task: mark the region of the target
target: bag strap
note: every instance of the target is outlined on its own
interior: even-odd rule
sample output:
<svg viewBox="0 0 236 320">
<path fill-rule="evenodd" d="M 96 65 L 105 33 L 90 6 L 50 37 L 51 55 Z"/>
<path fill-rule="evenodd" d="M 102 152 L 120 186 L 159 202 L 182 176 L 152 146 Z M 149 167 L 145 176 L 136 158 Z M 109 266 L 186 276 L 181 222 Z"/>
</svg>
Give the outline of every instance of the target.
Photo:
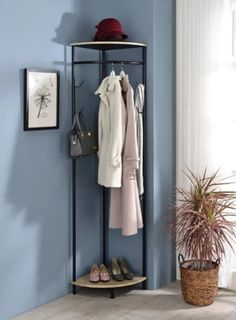
<svg viewBox="0 0 236 320">
<path fill-rule="evenodd" d="M 83 127 L 83 130 L 87 130 L 87 128 L 85 118 L 81 110 L 78 115 L 78 122 L 80 130 L 82 130 Z"/>
<path fill-rule="evenodd" d="M 72 132 L 75 128 L 76 122 L 76 114 L 77 116 L 76 112 L 73 119 L 72 128 Z"/>
<path fill-rule="evenodd" d="M 85 118 L 82 113 L 83 112 L 78 112 L 80 113 L 75 113 L 72 125 L 72 131 L 76 129 L 76 130 L 80 131 L 84 130 L 88 130 L 87 129 Z"/>
<path fill-rule="evenodd" d="M 72 125 L 72 131 L 76 130 L 75 129 L 80 131 L 82 130 L 81 127 L 79 119 L 79 117 L 78 113 L 75 113 Z"/>
</svg>

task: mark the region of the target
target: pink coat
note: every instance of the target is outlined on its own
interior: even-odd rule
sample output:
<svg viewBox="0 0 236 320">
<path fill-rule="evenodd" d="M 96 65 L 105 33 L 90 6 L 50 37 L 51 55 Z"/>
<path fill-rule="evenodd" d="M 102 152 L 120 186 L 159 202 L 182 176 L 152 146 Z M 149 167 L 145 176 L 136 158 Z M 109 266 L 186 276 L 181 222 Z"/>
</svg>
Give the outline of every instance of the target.
<svg viewBox="0 0 236 320">
<path fill-rule="evenodd" d="M 138 147 L 136 125 L 136 111 L 134 105 L 133 90 L 129 82 L 128 76 L 127 75 L 123 77 L 121 87 L 125 94 L 124 95 L 125 104 L 127 109 L 127 123 L 124 146 L 123 153 L 122 188 L 111 188 L 110 203 L 110 209 L 109 228 L 122 228 L 122 234 L 126 236 L 136 234 L 139 228 L 143 227 L 142 215 L 141 210 L 139 197 L 136 176 L 136 171 L 139 167 Z"/>
</svg>

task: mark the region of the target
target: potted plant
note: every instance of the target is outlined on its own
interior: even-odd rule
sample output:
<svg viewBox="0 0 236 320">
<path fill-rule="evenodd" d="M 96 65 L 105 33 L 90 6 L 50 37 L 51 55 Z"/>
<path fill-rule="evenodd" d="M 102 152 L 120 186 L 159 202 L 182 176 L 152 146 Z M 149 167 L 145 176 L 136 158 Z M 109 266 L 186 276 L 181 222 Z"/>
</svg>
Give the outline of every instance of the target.
<svg viewBox="0 0 236 320">
<path fill-rule="evenodd" d="M 184 299 L 187 303 L 201 306 L 212 304 L 218 288 L 218 273 L 220 261 L 225 253 L 225 246 L 226 242 L 233 250 L 232 243 L 236 238 L 235 228 L 235 223 L 226 218 L 234 213 L 236 194 L 234 191 L 222 191 L 229 183 L 232 183 L 218 177 L 218 171 L 208 176 L 206 169 L 202 175 L 195 174 L 189 169 L 185 173 L 190 183 L 189 190 L 177 188 L 177 203 L 174 216 L 168 225 L 169 230 L 175 235 L 177 251 L 184 253 L 187 258 L 186 261 L 181 253 L 178 257 L 180 266 L 181 280 L 181 288 Z"/>
</svg>

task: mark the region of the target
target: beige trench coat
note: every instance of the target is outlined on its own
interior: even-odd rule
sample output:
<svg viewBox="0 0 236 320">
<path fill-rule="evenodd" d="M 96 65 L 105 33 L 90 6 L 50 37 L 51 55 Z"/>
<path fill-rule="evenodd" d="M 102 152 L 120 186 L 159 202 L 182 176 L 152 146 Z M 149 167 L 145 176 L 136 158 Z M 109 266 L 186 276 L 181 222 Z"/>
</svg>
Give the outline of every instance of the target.
<svg viewBox="0 0 236 320">
<path fill-rule="evenodd" d="M 136 126 L 136 111 L 134 105 L 133 90 L 126 75 L 122 80 L 122 89 L 124 92 L 125 101 L 127 112 L 127 124 L 126 131 L 123 154 L 122 188 L 112 188 L 111 191 L 110 202 L 109 225 L 110 228 L 122 228 L 122 234 L 127 236 L 132 235 L 137 233 L 139 228 L 143 227 L 142 215 L 140 205 L 136 176 L 136 171 L 139 166 L 138 148 Z"/>
<path fill-rule="evenodd" d="M 99 158 L 98 175 L 98 183 L 106 187 L 121 187 L 122 183 L 122 152 L 124 143 L 125 133 L 127 114 L 126 109 L 122 95 L 120 82 L 121 78 L 120 76 L 109 76 L 104 79 L 95 94 L 100 94 L 100 100 L 98 120 L 98 141 L 99 149 L 98 154 Z"/>
</svg>

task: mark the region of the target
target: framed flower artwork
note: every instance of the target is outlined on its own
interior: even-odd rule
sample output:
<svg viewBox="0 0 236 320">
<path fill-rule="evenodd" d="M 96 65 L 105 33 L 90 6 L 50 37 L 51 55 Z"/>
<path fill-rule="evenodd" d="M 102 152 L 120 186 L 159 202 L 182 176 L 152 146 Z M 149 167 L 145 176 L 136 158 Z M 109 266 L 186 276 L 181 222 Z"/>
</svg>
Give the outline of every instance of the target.
<svg viewBox="0 0 236 320">
<path fill-rule="evenodd" d="M 32 130 L 55 129 L 59 129 L 59 71 L 40 69 L 24 69 L 25 77 L 25 92 L 24 115 L 24 130 Z"/>
</svg>

